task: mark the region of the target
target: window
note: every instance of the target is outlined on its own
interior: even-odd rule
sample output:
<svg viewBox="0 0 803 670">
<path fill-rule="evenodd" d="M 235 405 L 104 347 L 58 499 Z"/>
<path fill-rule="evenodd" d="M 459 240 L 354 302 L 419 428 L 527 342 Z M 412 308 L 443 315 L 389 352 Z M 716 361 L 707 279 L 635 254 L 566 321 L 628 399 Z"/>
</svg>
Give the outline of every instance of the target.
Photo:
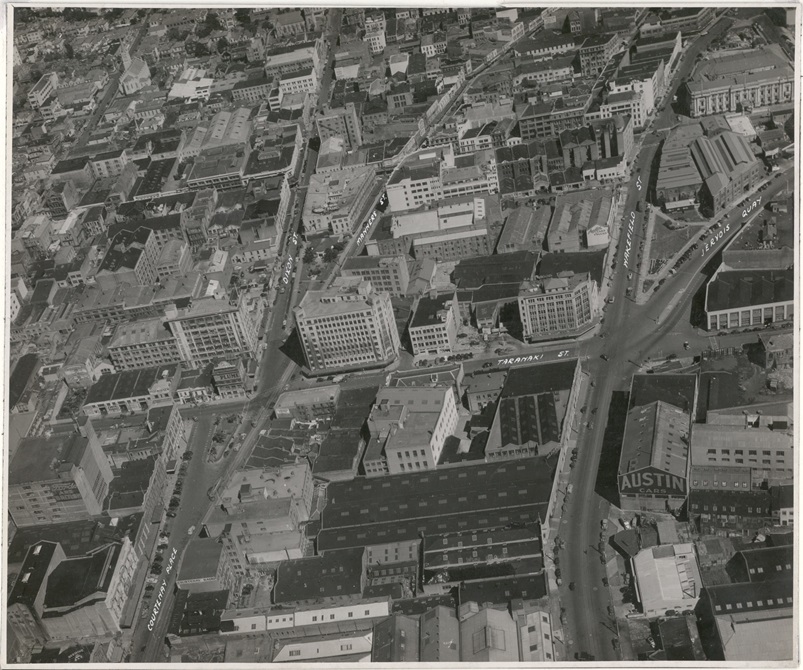
<svg viewBox="0 0 803 670">
<path fill-rule="evenodd" d="M 317 616 L 313 616 L 312 619 L 314 622 L 317 621 Z"/>
<path fill-rule="evenodd" d="M 254 623 L 255 624 L 251 624 L 251 630 L 256 630 L 257 625 Z"/>
<path fill-rule="evenodd" d="M 301 650 L 290 650 L 289 652 L 289 656 L 292 657 L 300 656 L 301 654 Z"/>
<path fill-rule="evenodd" d="M 348 612 L 348 618 L 353 618 L 354 614 L 353 612 Z"/>
</svg>

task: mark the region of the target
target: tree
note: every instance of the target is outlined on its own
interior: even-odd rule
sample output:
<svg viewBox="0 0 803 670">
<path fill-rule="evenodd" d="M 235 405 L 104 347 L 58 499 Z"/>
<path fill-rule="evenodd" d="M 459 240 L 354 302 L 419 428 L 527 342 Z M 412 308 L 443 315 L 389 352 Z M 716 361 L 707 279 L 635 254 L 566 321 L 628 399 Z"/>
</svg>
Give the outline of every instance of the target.
<svg viewBox="0 0 803 670">
<path fill-rule="evenodd" d="M 338 252 L 333 246 L 326 249 L 323 256 L 324 262 L 329 263 L 333 262 L 338 257 Z"/>
<path fill-rule="evenodd" d="M 250 24 L 251 22 L 250 9 L 240 9 L 235 10 L 235 19 L 243 26 Z"/>
<path fill-rule="evenodd" d="M 74 49 L 71 43 L 67 42 L 65 45 L 65 58 L 69 60 L 70 60 L 74 59 L 75 55 L 74 53 Z"/>
<path fill-rule="evenodd" d="M 229 42 L 224 36 L 218 39 L 216 46 L 218 54 L 221 54 L 227 50 L 229 46 Z"/>
<path fill-rule="evenodd" d="M 303 257 L 303 262 L 306 264 L 310 264 L 314 262 L 316 257 L 315 250 L 311 247 L 306 247 Z"/>
</svg>

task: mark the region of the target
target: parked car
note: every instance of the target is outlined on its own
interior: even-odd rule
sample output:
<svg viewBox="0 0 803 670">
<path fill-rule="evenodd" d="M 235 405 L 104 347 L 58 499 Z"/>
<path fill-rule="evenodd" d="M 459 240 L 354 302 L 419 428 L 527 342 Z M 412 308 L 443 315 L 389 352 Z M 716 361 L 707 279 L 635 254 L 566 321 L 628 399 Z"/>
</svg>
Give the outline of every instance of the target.
<svg viewBox="0 0 803 670">
<path fill-rule="evenodd" d="M 193 535 L 194 532 L 196 527 L 194 525 L 190 527 L 187 532 L 188 535 Z"/>
</svg>

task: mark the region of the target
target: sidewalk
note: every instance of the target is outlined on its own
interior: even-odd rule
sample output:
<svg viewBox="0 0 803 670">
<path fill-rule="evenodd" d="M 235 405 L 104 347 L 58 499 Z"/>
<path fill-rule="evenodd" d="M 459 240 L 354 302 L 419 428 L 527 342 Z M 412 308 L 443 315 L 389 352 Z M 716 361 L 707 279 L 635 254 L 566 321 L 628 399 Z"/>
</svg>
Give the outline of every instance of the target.
<svg viewBox="0 0 803 670">
<path fill-rule="evenodd" d="M 637 304 L 643 304 L 639 302 L 642 295 L 644 295 L 643 286 L 649 274 L 649 266 L 652 237 L 656 219 L 654 206 L 648 205 L 649 210 L 646 222 L 643 242 L 643 246 L 640 250 L 640 254 L 636 292 L 635 300 Z"/>
</svg>

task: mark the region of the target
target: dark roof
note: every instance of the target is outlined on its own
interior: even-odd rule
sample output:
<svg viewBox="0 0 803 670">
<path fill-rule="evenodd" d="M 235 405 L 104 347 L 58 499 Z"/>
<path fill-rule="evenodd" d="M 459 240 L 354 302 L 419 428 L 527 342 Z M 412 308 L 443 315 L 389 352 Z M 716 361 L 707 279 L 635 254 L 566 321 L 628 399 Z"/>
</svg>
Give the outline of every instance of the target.
<svg viewBox="0 0 803 670">
<path fill-rule="evenodd" d="M 401 599 L 393 602 L 392 609 L 392 613 L 401 613 L 409 615 L 414 615 L 423 614 L 432 609 L 439 607 L 445 607 L 455 614 L 456 602 L 455 595 L 451 594 L 443 594 L 441 595 L 433 595 L 416 598 Z"/>
<path fill-rule="evenodd" d="M 29 662 L 38 664 L 45 663 L 64 665 L 68 663 L 90 663 L 93 651 L 95 647 L 95 642 L 88 644 L 73 644 L 67 647 L 55 648 L 43 648 L 39 651 L 32 654 Z"/>
<path fill-rule="evenodd" d="M 452 277 L 453 282 L 461 289 L 472 288 L 478 288 L 486 284 L 521 282 L 532 277 L 534 272 L 537 259 L 536 255 L 529 251 L 519 251 L 511 253 L 498 254 L 462 260 L 455 267 Z"/>
<path fill-rule="evenodd" d="M 84 169 L 89 162 L 89 158 L 85 156 L 77 158 L 62 160 L 57 163 L 53 168 L 51 172 L 52 175 L 76 171 Z"/>
<path fill-rule="evenodd" d="M 692 490 L 689 495 L 689 513 L 695 516 L 702 513 L 709 514 L 717 514 L 733 516 L 768 518 L 770 516 L 771 498 L 769 491 L 765 490 L 715 490 Z M 715 505 L 718 509 L 714 510 Z"/>
<path fill-rule="evenodd" d="M 507 606 L 513 599 L 535 600 L 547 596 L 547 588 L 545 572 L 541 574 L 493 579 L 473 582 L 465 582 L 460 585 L 459 592 L 459 603 L 463 603 L 473 601 L 479 604 L 488 603 L 493 606 Z"/>
<path fill-rule="evenodd" d="M 785 270 L 721 271 L 714 280 L 708 284 L 706 299 L 706 311 L 711 312 L 790 301 L 794 301 L 794 269 Z"/>
<path fill-rule="evenodd" d="M 549 363 L 530 366 L 523 366 L 512 368 L 509 373 L 500 397 L 506 398 L 532 395 L 570 389 L 572 385 L 577 364 L 577 359 Z"/>
<path fill-rule="evenodd" d="M 146 228 L 138 228 L 134 231 L 124 230 L 114 236 L 110 243 L 110 247 L 104 257 L 100 266 L 99 271 L 115 272 L 121 269 L 134 269 L 143 253 L 151 231 Z"/>
<path fill-rule="evenodd" d="M 377 395 L 379 386 L 370 386 L 353 389 L 342 389 L 335 414 L 332 421 L 332 428 L 355 429 L 360 429 L 363 425 L 369 414 Z"/>
<path fill-rule="evenodd" d="M 227 608 L 231 593 L 227 590 L 222 590 L 193 593 L 183 589 L 178 589 L 173 608 L 170 614 L 169 633 L 180 635 L 195 635 L 206 632 L 212 632 L 220 630 L 220 623 L 221 615 Z"/>
<path fill-rule="evenodd" d="M 172 379 L 177 369 L 177 365 L 165 365 L 163 366 L 146 368 L 101 376 L 88 390 L 84 405 L 105 401 L 138 397 L 147 395 L 149 387 L 162 377 Z"/>
<path fill-rule="evenodd" d="M 39 365 L 39 357 L 32 353 L 23 355 L 17 362 L 11 373 L 9 381 L 9 407 L 13 408 L 18 402 L 27 389 L 29 384 Z"/>
<path fill-rule="evenodd" d="M 322 530 L 317 537 L 319 550 L 364 546 L 377 543 L 415 539 L 424 531 L 425 535 L 475 529 L 501 527 L 514 523 L 538 522 L 544 516 L 552 485 L 553 469 L 543 458 L 528 458 L 514 461 L 488 464 L 467 465 L 442 471 L 410 474 L 331 483 L 327 491 L 328 503 L 322 514 Z"/>
<path fill-rule="evenodd" d="M 782 485 L 772 486 L 770 489 L 772 500 L 772 508 L 774 512 L 783 508 L 790 508 L 795 506 L 794 486 L 790 484 L 788 485 Z"/>
<path fill-rule="evenodd" d="M 697 377 L 693 374 L 635 374 L 632 379 L 629 408 L 646 405 L 656 401 L 662 401 L 675 406 L 686 412 L 693 412 L 693 407 Z"/>
<path fill-rule="evenodd" d="M 410 328 L 435 325 L 442 322 L 438 313 L 449 309 L 446 303 L 456 298 L 453 292 L 432 298 L 424 296 L 420 299 L 417 306 L 412 320 L 410 324 Z"/>
<path fill-rule="evenodd" d="M 773 581 L 791 575 L 794 556 L 794 548 L 791 544 L 782 546 L 743 550 L 737 554 L 743 560 L 747 570 L 749 582 L 758 582 Z"/>
<path fill-rule="evenodd" d="M 44 538 L 59 543 L 67 556 L 82 556 L 111 542 L 118 541 L 127 536 L 134 542 L 143 517 L 142 512 L 119 518 L 115 526 L 110 526 L 111 517 L 101 517 L 97 520 L 85 520 L 56 524 L 42 525 L 18 529 L 10 544 L 8 552 L 8 561 L 10 565 L 22 562 L 28 550 Z"/>
<path fill-rule="evenodd" d="M 710 602 L 714 616 L 782 608 L 789 608 L 793 606 L 793 578 L 790 572 L 784 577 L 775 581 L 763 582 L 745 582 L 705 587 L 704 591 Z"/>
<path fill-rule="evenodd" d="M 19 576 L 9 594 L 8 605 L 18 603 L 29 606 L 33 606 L 45 579 L 52 559 L 58 544 L 50 541 L 43 541 L 30 547 L 20 570 Z"/>
<path fill-rule="evenodd" d="M 419 657 L 417 640 L 419 636 L 419 622 L 417 618 L 397 613 L 375 624 L 373 630 L 373 640 L 371 662 L 417 662 Z M 415 641 L 411 644 L 405 643 L 408 639 Z"/>
<path fill-rule="evenodd" d="M 195 538 L 190 541 L 187 547 L 187 551 L 178 574 L 177 581 L 213 578 L 217 573 L 221 555 L 224 551 L 224 545 L 215 538 Z"/>
<path fill-rule="evenodd" d="M 281 562 L 277 570 L 276 584 L 274 592 L 275 603 L 315 600 L 322 598 L 362 594 L 362 582 L 363 570 L 362 566 L 363 548 L 328 551 L 323 555 L 291 560 Z"/>
<path fill-rule="evenodd" d="M 680 616 L 667 619 L 659 620 L 658 627 L 663 648 L 666 654 L 666 660 L 673 661 L 702 661 L 707 660 L 702 646 L 696 621 L 691 616 Z"/>
<path fill-rule="evenodd" d="M 104 599 L 114 573 L 115 566 L 122 546 L 115 543 L 96 550 L 84 557 L 69 559 L 61 562 L 49 576 L 44 604 L 46 608 L 59 608 L 73 606 L 96 593 L 99 599 Z"/>
<path fill-rule="evenodd" d="M 544 253 L 541 257 L 537 272 L 539 276 L 556 276 L 560 273 L 568 271 L 578 274 L 588 273 L 598 286 L 602 286 L 602 279 L 606 250 L 597 252 L 555 253 Z"/>
<path fill-rule="evenodd" d="M 145 458 L 132 460 L 124 462 L 119 470 L 115 471 L 115 476 L 109 485 L 109 492 L 103 508 L 110 513 L 114 510 L 141 506 L 150 485 L 156 463 L 160 455 L 152 454 Z"/>
<path fill-rule="evenodd" d="M 353 469 L 360 452 L 361 432 L 359 428 L 331 429 L 321 444 L 319 454 L 313 465 L 313 472 L 316 477 L 326 477 L 327 473 Z"/>
</svg>

